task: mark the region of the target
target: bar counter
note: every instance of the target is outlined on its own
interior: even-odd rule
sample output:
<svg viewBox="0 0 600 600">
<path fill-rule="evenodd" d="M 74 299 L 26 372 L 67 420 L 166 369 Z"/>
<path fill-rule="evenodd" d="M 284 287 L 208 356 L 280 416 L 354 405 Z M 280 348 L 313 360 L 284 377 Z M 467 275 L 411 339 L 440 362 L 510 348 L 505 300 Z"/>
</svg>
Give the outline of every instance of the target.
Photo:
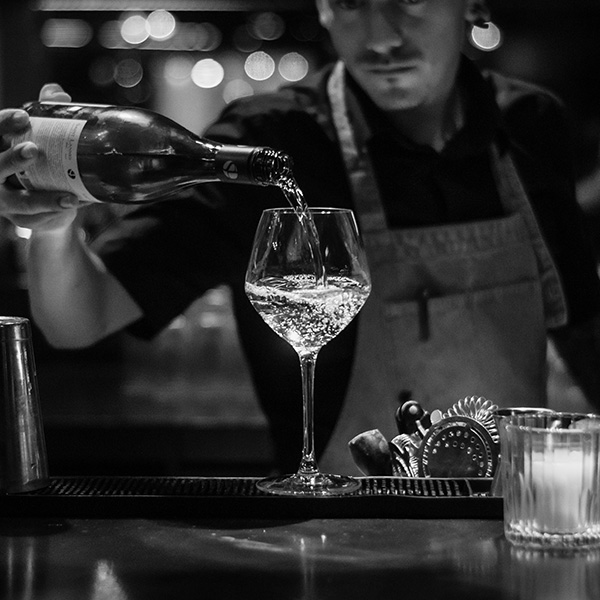
<svg viewBox="0 0 600 600">
<path fill-rule="evenodd" d="M 5 512 L 0 521 L 0 597 L 9 600 L 132 600 L 220 598 L 303 599 L 321 600 L 342 598 L 397 599 L 596 599 L 600 598 L 600 550 L 570 555 L 556 555 L 516 549 L 504 539 L 502 521 L 497 513 L 498 499 L 476 497 L 472 499 L 412 496 L 382 505 L 382 518 L 376 516 L 377 494 L 367 494 L 366 502 L 349 498 L 340 506 L 345 518 L 310 516 L 311 508 L 323 499 L 313 499 L 303 510 L 293 511 L 286 517 L 277 498 L 271 503 L 256 497 L 258 509 L 245 510 L 246 502 L 221 504 L 215 494 L 212 503 L 193 503 L 155 505 L 140 503 L 140 516 L 115 517 L 119 504 L 89 504 L 77 517 L 69 516 L 70 506 L 39 494 L 37 504 L 29 502 L 27 493 L 0 503 Z M 488 501 L 494 505 L 483 518 L 477 515 Z M 453 502 L 457 501 L 459 518 L 452 518 Z M 442 515 L 437 518 L 423 518 L 427 513 Z M 356 516 L 347 516 L 353 505 Z"/>
</svg>

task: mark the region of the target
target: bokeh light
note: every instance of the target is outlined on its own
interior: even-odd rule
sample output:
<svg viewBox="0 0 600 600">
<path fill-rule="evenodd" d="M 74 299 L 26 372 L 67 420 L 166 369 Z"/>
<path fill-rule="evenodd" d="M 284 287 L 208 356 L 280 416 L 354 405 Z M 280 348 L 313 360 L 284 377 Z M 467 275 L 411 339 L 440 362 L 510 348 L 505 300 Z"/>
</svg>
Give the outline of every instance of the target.
<svg viewBox="0 0 600 600">
<path fill-rule="evenodd" d="M 176 28 L 176 21 L 174 16 L 168 11 L 163 9 L 159 9 L 152 12 L 146 19 L 146 26 L 150 37 L 155 40 L 160 41 L 168 40 L 170 38 L 174 35 Z"/>
<path fill-rule="evenodd" d="M 219 85 L 223 81 L 224 75 L 224 70 L 222 65 L 218 61 L 208 58 L 198 61 L 193 67 L 191 73 L 191 77 L 194 84 L 201 88 L 213 88 Z"/>
<path fill-rule="evenodd" d="M 260 40 L 266 40 L 271 41 L 279 39 L 285 31 L 285 23 L 281 16 L 272 12 L 262 12 L 254 15 L 250 18 L 249 25 L 249 30 L 253 36 Z"/>
<path fill-rule="evenodd" d="M 131 58 L 121 60 L 116 66 L 114 73 L 114 81 L 120 86 L 124 88 L 133 88 L 141 82 L 144 74 L 143 68 L 140 62 Z"/>
<path fill-rule="evenodd" d="M 308 75 L 309 68 L 309 64 L 306 58 L 298 52 L 290 52 L 281 57 L 278 68 L 280 75 L 286 80 L 292 82 L 299 81 Z"/>
<path fill-rule="evenodd" d="M 265 52 L 261 51 L 257 51 L 249 55 L 246 60 L 244 65 L 244 69 L 248 77 L 257 81 L 263 81 L 271 77 L 275 71 L 275 62 L 271 56 Z"/>
<path fill-rule="evenodd" d="M 149 35 L 147 27 L 147 22 L 145 17 L 141 15 L 133 15 L 124 19 L 121 25 L 120 31 L 122 39 L 126 42 L 133 45 L 139 45 L 148 39 Z"/>
</svg>

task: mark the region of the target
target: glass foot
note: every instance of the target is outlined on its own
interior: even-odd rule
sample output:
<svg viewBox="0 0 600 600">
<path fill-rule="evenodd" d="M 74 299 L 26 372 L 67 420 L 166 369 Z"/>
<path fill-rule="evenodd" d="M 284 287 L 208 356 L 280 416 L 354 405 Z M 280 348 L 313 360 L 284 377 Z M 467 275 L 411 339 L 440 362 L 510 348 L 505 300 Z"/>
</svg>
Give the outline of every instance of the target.
<svg viewBox="0 0 600 600">
<path fill-rule="evenodd" d="M 340 475 L 318 473 L 313 475 L 305 475 L 297 474 L 263 479 L 256 484 L 259 489 L 267 493 L 292 496 L 335 496 L 354 492 L 360 488 L 360 481 L 352 477 Z"/>
</svg>

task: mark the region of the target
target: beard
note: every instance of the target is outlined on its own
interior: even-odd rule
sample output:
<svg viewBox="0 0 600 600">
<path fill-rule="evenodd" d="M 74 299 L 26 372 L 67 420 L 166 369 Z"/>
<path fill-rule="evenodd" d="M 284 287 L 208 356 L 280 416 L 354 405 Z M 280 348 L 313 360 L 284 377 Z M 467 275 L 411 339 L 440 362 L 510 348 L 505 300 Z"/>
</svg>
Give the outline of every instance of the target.
<svg viewBox="0 0 600 600">
<path fill-rule="evenodd" d="M 422 73 L 417 67 L 391 72 L 386 72 L 358 69 L 349 70 L 354 78 L 364 91 L 379 108 L 386 111 L 411 109 L 416 107 L 426 100 L 426 90 L 430 88 L 425 83 Z"/>
</svg>

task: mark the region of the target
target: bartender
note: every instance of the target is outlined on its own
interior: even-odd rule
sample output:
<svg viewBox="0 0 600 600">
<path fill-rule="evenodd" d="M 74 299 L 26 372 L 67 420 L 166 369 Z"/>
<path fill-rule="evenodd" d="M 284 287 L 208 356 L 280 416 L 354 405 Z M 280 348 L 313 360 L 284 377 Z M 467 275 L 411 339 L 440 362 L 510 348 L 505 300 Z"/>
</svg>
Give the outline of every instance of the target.
<svg viewBox="0 0 600 600">
<path fill-rule="evenodd" d="M 339 59 L 306 80 L 271 94 L 242 99 L 229 105 L 204 137 L 227 143 L 270 146 L 288 153 L 294 159 L 294 174 L 310 205 L 353 208 L 365 241 L 374 290 L 358 317 L 320 352 L 316 373 L 316 448 L 322 470 L 357 473 L 346 444 L 354 435 L 375 427 L 392 437 L 398 399 L 410 396 L 428 409 L 445 408 L 464 396 L 483 396 L 502 406 L 546 404 L 546 352 L 548 332 L 594 403 L 598 405 L 600 364 L 595 324 L 600 306 L 600 290 L 595 261 L 575 199 L 565 115 L 561 104 L 549 91 L 493 73 L 484 73 L 461 53 L 468 28 L 489 20 L 488 8 L 479 0 L 316 0 L 321 22 L 328 31 Z M 300 376 L 296 353 L 261 320 L 244 295 L 244 275 L 257 222 L 263 209 L 286 204 L 279 189 L 225 184 L 202 184 L 188 197 L 143 207 L 127 215 L 88 246 L 73 223 L 81 202 L 68 194 L 16 191 L 4 185 L 0 192 L 1 212 L 17 224 L 32 229 L 28 261 L 32 314 L 50 342 L 59 347 L 83 347 L 124 328 L 147 339 L 155 335 L 205 291 L 222 284 L 230 285 L 239 332 L 262 407 L 268 418 L 281 471 L 297 468 L 302 424 Z M 36 148 L 27 142 L 0 154 L 1 180 L 35 160 Z M 0 115 L 0 133 L 7 135 L 28 125 L 24 111 L 4 110 Z M 41 98 L 68 102 L 69 96 L 55 83 L 43 87 Z"/>
</svg>

